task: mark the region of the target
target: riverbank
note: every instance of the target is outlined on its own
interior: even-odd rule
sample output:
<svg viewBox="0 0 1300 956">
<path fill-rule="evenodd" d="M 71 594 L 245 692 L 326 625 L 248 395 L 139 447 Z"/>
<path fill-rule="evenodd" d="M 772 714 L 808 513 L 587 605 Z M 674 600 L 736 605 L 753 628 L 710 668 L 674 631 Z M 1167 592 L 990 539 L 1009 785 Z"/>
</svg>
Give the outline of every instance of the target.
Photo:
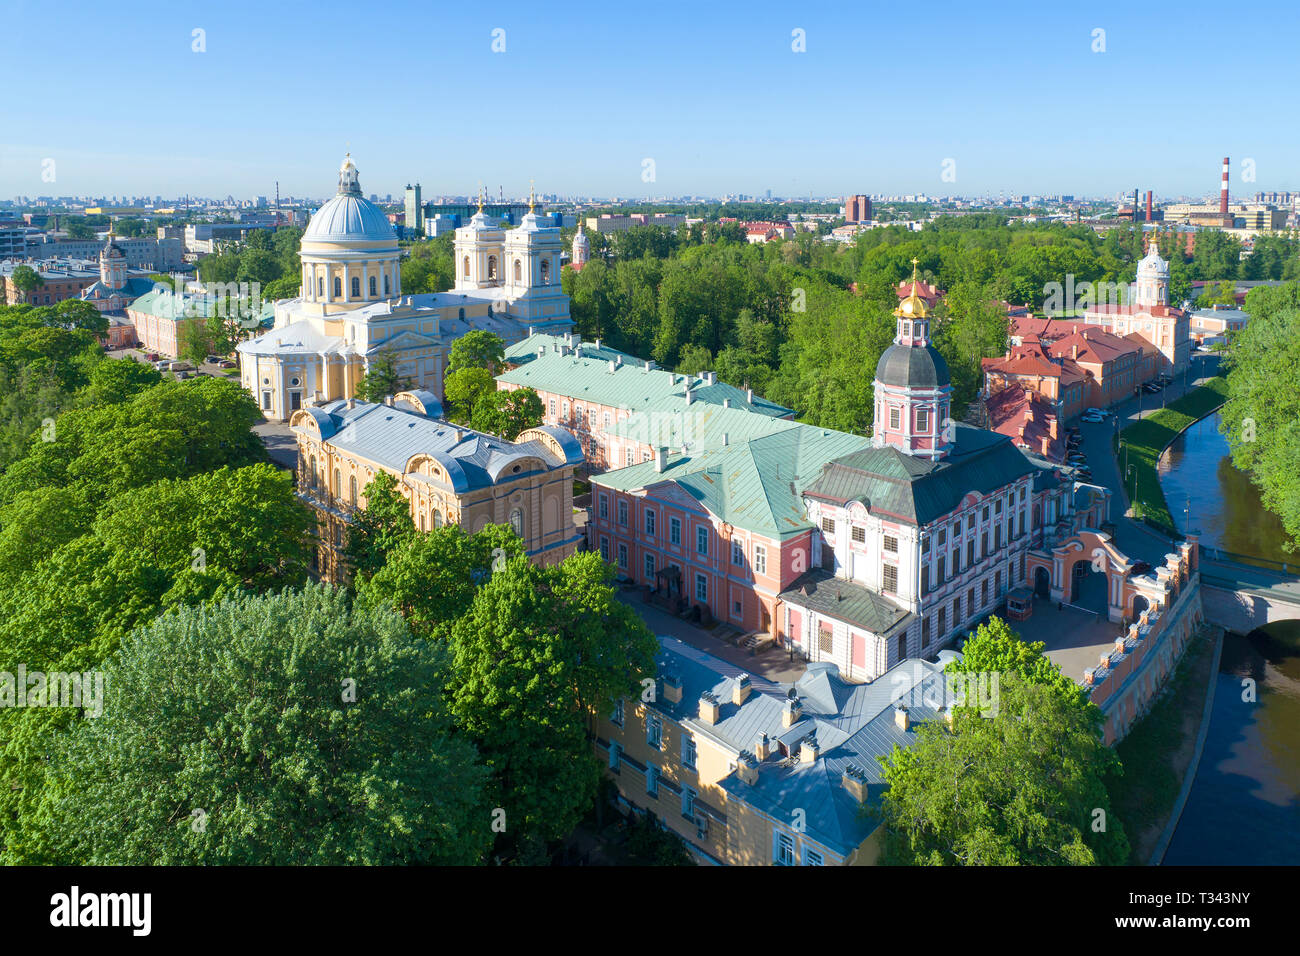
<svg viewBox="0 0 1300 956">
<path fill-rule="evenodd" d="M 1110 789 L 1112 807 L 1126 828 L 1130 843 L 1130 864 L 1145 865 L 1162 839 L 1175 810 L 1189 773 L 1196 773 L 1193 765 L 1205 715 L 1205 702 L 1211 681 L 1215 678 L 1215 652 L 1220 631 L 1205 626 L 1196 632 L 1170 680 L 1145 716 L 1115 748 L 1125 773 Z"/>
<path fill-rule="evenodd" d="M 1126 492 L 1131 496 L 1133 515 L 1165 534 L 1180 539 L 1181 533 L 1169 510 L 1157 470 L 1159 458 L 1166 448 L 1185 430 L 1224 404 L 1227 396 L 1227 379 L 1217 375 L 1163 408 L 1123 429 L 1121 433 L 1117 453 L 1121 466 L 1132 471 L 1132 476 L 1126 473 L 1121 475 Z"/>
</svg>

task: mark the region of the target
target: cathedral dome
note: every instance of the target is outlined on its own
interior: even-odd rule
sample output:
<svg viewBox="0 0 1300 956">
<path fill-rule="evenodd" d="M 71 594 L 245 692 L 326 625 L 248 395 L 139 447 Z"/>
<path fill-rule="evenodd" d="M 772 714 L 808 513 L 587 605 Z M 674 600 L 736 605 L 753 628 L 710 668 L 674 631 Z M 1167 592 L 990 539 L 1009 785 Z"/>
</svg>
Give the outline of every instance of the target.
<svg viewBox="0 0 1300 956">
<path fill-rule="evenodd" d="M 950 385 L 950 374 L 945 360 L 933 346 L 915 347 L 893 344 L 883 352 L 878 364 L 875 377 L 879 383 L 889 386 L 920 389 L 941 387 Z"/>
<path fill-rule="evenodd" d="M 396 235 L 385 214 L 379 207 L 362 196 L 356 166 L 348 155 L 341 166 L 338 194 L 322 206 L 312 217 L 302 238 L 306 241 L 340 242 L 345 241 L 396 241 Z"/>
</svg>

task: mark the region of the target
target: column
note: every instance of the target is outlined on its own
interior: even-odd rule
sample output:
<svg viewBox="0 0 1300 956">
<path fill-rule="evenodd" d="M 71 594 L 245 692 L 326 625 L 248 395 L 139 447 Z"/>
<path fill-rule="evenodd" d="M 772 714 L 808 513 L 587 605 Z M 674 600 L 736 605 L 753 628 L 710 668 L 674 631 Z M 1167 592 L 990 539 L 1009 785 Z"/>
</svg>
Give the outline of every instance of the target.
<svg viewBox="0 0 1300 956">
<path fill-rule="evenodd" d="M 343 274 L 342 283 L 343 301 L 346 303 L 351 301 L 350 290 L 350 270 L 346 261 L 343 265 Z"/>
<path fill-rule="evenodd" d="M 325 290 L 325 299 L 326 303 L 333 303 L 333 288 L 331 270 L 326 265 L 324 278 Z"/>
</svg>

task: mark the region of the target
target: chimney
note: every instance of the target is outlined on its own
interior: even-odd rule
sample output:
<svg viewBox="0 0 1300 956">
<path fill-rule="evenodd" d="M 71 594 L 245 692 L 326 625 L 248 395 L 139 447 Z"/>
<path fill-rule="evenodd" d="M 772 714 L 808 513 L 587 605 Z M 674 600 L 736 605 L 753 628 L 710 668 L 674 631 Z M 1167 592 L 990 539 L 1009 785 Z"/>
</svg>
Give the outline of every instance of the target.
<svg viewBox="0 0 1300 956">
<path fill-rule="evenodd" d="M 654 457 L 656 473 L 662 473 L 664 467 L 666 456 L 669 448 L 661 446 L 656 448 Z"/>
<path fill-rule="evenodd" d="M 544 357 L 546 351 L 544 346 L 539 346 L 537 350 L 537 357 L 540 358 Z"/>
<path fill-rule="evenodd" d="M 1072 359 L 1077 360 L 1078 354 L 1078 343 L 1073 343 L 1071 347 L 1071 355 Z"/>
<path fill-rule="evenodd" d="M 699 697 L 699 718 L 704 724 L 715 725 L 720 715 L 720 709 L 717 697 L 711 692 L 706 691 Z"/>
<path fill-rule="evenodd" d="M 712 385 L 716 384 L 716 372 L 710 371 L 706 373 L 707 380 L 709 385 Z"/>
<path fill-rule="evenodd" d="M 723 408 L 730 408 L 730 398 L 723 398 Z"/>
<path fill-rule="evenodd" d="M 621 366 L 623 364 L 622 355 L 618 355 L 615 360 L 617 365 Z"/>
<path fill-rule="evenodd" d="M 738 706 L 743 705 L 750 695 L 752 691 L 752 684 L 750 678 L 747 674 L 743 674 L 734 680 L 732 691 L 732 702 Z"/>
<path fill-rule="evenodd" d="M 783 727 L 788 728 L 793 726 L 802 717 L 802 706 L 798 698 L 788 698 L 785 701 L 783 709 L 782 719 Z"/>
<path fill-rule="evenodd" d="M 868 786 L 865 773 L 862 769 L 853 764 L 848 764 L 845 768 L 842 775 L 842 784 L 847 792 L 859 803 L 865 803 L 868 795 Z"/>
<path fill-rule="evenodd" d="M 815 734 L 809 734 L 801 743 L 799 753 L 799 763 L 814 763 L 818 758 L 820 754 L 820 749 L 816 739 Z"/>
<path fill-rule="evenodd" d="M 1145 222 L 1153 222 L 1153 191 L 1148 189 L 1146 197 L 1146 211 Z"/>
<path fill-rule="evenodd" d="M 355 409 L 356 405 L 356 401 L 355 397 L 350 397 L 347 401 L 347 405 L 346 407 L 350 410 Z"/>
<path fill-rule="evenodd" d="M 1229 200 L 1229 168 L 1230 162 L 1228 156 L 1223 159 L 1222 169 L 1220 203 L 1220 216 L 1226 221 L 1228 216 Z"/>
<path fill-rule="evenodd" d="M 756 784 L 758 780 L 757 761 L 754 755 L 743 749 L 737 756 L 737 774 L 741 781 L 750 785 Z"/>
<path fill-rule="evenodd" d="M 598 336 L 594 341 L 594 345 L 596 349 L 601 349 L 601 340 Z"/>
<path fill-rule="evenodd" d="M 1048 420 L 1049 435 L 1052 440 L 1056 440 L 1058 437 L 1058 420 L 1056 416 L 1050 416 Z"/>
<path fill-rule="evenodd" d="M 1045 457 L 1050 455 L 1051 442 L 1053 440 L 1047 436 L 1041 436 L 1040 440 L 1041 450 L 1041 454 Z"/>
<path fill-rule="evenodd" d="M 676 704 L 681 702 L 682 698 L 682 683 L 680 677 L 675 674 L 670 673 L 663 676 L 664 697 L 668 702 Z"/>
<path fill-rule="evenodd" d="M 753 388 L 746 388 L 746 401 L 752 405 L 754 398 Z"/>
<path fill-rule="evenodd" d="M 583 358 L 583 347 L 580 345 L 576 345 L 574 348 L 574 353 L 575 357 L 579 358 Z"/>
<path fill-rule="evenodd" d="M 528 330 L 528 334 L 531 338 L 535 333 L 535 326 L 530 325 Z"/>
<path fill-rule="evenodd" d="M 614 360 L 610 360 L 608 363 L 609 372 L 614 373 L 618 367 L 616 362 Z"/>
<path fill-rule="evenodd" d="M 728 433 L 723 433 L 721 437 L 721 442 L 724 447 L 728 446 L 729 442 L 729 437 Z"/>
<path fill-rule="evenodd" d="M 903 732 L 907 732 L 910 727 L 910 715 L 907 707 L 900 702 L 895 707 L 894 717 L 897 729 Z"/>
<path fill-rule="evenodd" d="M 688 387 L 685 391 L 685 397 L 687 406 L 688 405 L 692 404 L 695 399 L 694 390 Z"/>
<path fill-rule="evenodd" d="M 647 372 L 656 368 L 656 363 L 652 360 L 646 360 L 644 368 Z"/>
<path fill-rule="evenodd" d="M 384 396 L 384 404 L 388 407 L 393 407 L 394 401 L 392 394 Z"/>
<path fill-rule="evenodd" d="M 768 734 L 762 733 L 757 741 L 755 749 L 755 756 L 759 762 L 765 761 L 771 755 L 771 749 Z"/>
</svg>

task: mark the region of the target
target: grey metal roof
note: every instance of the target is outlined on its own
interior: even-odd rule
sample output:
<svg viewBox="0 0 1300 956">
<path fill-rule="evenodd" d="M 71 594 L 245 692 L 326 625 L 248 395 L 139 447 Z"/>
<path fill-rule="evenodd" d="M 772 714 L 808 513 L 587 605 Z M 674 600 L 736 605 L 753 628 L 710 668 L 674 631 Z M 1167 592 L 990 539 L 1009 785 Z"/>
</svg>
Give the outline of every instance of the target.
<svg viewBox="0 0 1300 956">
<path fill-rule="evenodd" d="M 346 399 L 307 409 L 320 428 L 322 439 L 341 451 L 358 456 L 402 475 L 412 457 L 423 454 L 436 459 L 445 469 L 450 487 L 458 493 L 491 486 L 504 477 L 515 477 L 525 458 L 538 458 L 548 470 L 581 461 L 581 448 L 573 437 L 557 427 L 536 429 L 552 437 L 565 453 L 561 458 L 540 440 L 511 442 L 399 407 L 357 402 L 350 408 Z M 425 478 L 435 485 L 444 483 Z"/>
<path fill-rule="evenodd" d="M 673 673 L 683 683 L 680 703 L 668 702 L 660 692 L 652 706 L 695 732 L 718 740 L 736 752 L 753 749 L 760 735 L 766 732 L 775 752 L 759 764 L 756 784 L 745 784 L 734 771 L 719 783 L 732 800 L 745 802 L 779 821 L 792 821 L 794 809 L 803 809 L 808 836 L 843 856 L 853 852 L 879 824 L 862 814 L 862 806 L 843 786 L 843 773 L 851 764 L 861 770 L 868 785 L 868 805 L 878 805 L 883 788 L 883 772 L 877 757 L 890 754 L 896 744 L 906 748 L 916 741 L 916 724 L 938 718 L 938 706 L 950 698 L 943 675 L 947 660 L 960 659 L 954 652 L 938 665 L 914 658 L 902 662 L 868 685 L 843 682 L 834 663 L 812 664 L 794 685 L 774 684 L 749 676 L 754 689 L 742 705 L 731 704 L 733 686 L 743 670 L 671 637 L 660 637 L 659 674 Z M 720 704 L 720 720 L 711 726 L 698 720 L 699 695 L 706 691 L 715 694 Z M 802 716 L 790 729 L 781 725 L 785 699 L 792 690 L 802 706 Z M 815 736 L 821 755 L 811 763 L 798 762 L 798 745 L 811 734 Z M 894 704 L 901 699 L 907 705 L 913 728 L 903 732 L 895 723 Z M 792 754 L 786 757 L 775 747 L 779 742 Z"/>
<path fill-rule="evenodd" d="M 882 354 L 877 366 L 875 379 L 886 385 L 919 388 L 931 388 L 950 384 L 950 374 L 944 358 L 933 346 L 917 347 L 895 344 L 888 347 Z"/>
<path fill-rule="evenodd" d="M 804 491 L 805 496 L 841 504 L 860 500 L 871 512 L 916 525 L 924 525 L 954 510 L 969 492 L 986 494 L 1040 469 L 1004 435 L 964 424 L 955 424 L 954 442 L 946 458 L 935 461 L 909 455 L 892 446 L 873 447 L 827 462 L 821 473 Z"/>
</svg>

